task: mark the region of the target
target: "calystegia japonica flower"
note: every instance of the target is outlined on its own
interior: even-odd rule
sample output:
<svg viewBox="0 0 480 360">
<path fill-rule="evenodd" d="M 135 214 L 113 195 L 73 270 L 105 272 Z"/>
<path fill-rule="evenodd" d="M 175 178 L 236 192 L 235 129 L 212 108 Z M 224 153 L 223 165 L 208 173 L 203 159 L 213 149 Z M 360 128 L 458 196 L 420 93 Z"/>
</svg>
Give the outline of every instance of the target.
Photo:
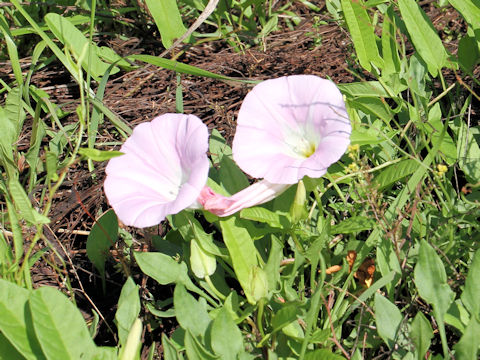
<svg viewBox="0 0 480 360">
<path fill-rule="evenodd" d="M 106 195 L 111 205 L 119 218 L 124 224 L 141 228 L 157 225 L 164 220 L 166 215 L 175 214 L 184 209 L 198 207 L 197 199 L 207 180 L 209 168 L 209 161 L 207 156 L 208 144 L 208 130 L 199 118 L 193 115 L 173 114 L 163 114 L 150 122 L 142 123 L 136 127 L 131 135 L 122 146 L 120 150 L 124 155 L 111 159 L 108 164 L 106 170 L 107 175 L 104 186 Z"/>
<path fill-rule="evenodd" d="M 126 154 L 110 161 L 106 170 L 105 192 L 110 203 L 120 219 L 127 225 L 145 227 L 159 224 L 167 215 L 177 213 L 183 209 L 201 207 L 219 216 L 229 216 L 245 208 L 261 204 L 273 199 L 305 176 L 317 178 L 325 174 L 329 166 L 339 160 L 349 145 L 351 128 L 342 95 L 333 82 L 311 75 L 295 75 L 265 81 L 255 86 L 244 100 L 239 112 L 236 131 L 233 142 L 233 158 L 239 167 L 251 177 L 264 179 L 229 197 L 222 196 L 206 186 L 209 163 L 206 153 L 208 148 L 208 132 L 201 120 L 193 115 L 165 114 L 135 128 L 132 135 L 119 150 Z"/>
<path fill-rule="evenodd" d="M 220 216 L 228 216 L 239 210 L 269 201 L 306 176 L 317 178 L 325 174 L 329 166 L 339 160 L 346 150 L 350 142 L 351 127 L 342 94 L 333 82 L 313 75 L 295 75 L 265 81 L 255 86 L 243 101 L 238 116 L 236 133 L 233 142 L 233 157 L 238 166 L 251 177 L 264 179 L 228 198 L 203 190 L 200 200 L 204 208 Z"/>
</svg>

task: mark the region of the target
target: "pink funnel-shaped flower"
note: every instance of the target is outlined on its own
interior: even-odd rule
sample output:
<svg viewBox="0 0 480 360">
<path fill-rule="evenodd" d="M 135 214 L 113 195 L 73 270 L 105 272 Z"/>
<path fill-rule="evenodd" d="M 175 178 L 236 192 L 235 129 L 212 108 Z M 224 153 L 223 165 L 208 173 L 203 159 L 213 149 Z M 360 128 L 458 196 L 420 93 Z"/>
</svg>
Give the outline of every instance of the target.
<svg viewBox="0 0 480 360">
<path fill-rule="evenodd" d="M 174 114 L 164 114 L 149 122 L 138 125 L 120 150 L 124 155 L 111 159 L 106 168 L 107 176 L 104 185 L 105 192 L 109 202 L 119 218 L 124 224 L 141 228 L 159 224 L 168 214 L 175 214 L 188 207 L 195 207 L 197 199 L 207 180 L 209 168 L 209 162 L 206 154 L 208 147 L 208 133 L 207 128 L 198 117 L 192 115 Z"/>
<path fill-rule="evenodd" d="M 265 180 L 263 180 L 249 186 L 237 193 L 229 197 L 224 196 L 216 193 L 210 188 L 206 186 L 203 188 L 197 201 L 202 205 L 204 209 L 218 216 L 223 217 L 231 215 L 243 209 L 265 203 L 273 199 L 287 189 L 291 185 L 279 184 L 272 184 Z"/>
<path fill-rule="evenodd" d="M 293 75 L 264 81 L 254 87 L 244 100 L 239 112 L 236 131 L 233 143 L 233 158 L 243 171 L 255 178 L 263 178 L 273 184 L 294 184 L 305 176 L 317 178 L 325 174 L 329 166 L 339 160 L 348 147 L 351 128 L 342 95 L 334 83 L 313 75 Z"/>
</svg>

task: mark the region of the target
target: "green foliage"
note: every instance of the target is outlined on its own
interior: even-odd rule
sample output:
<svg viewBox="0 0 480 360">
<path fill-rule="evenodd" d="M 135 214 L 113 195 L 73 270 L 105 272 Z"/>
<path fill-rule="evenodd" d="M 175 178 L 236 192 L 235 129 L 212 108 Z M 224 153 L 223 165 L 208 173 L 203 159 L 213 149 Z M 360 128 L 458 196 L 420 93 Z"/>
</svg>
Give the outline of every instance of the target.
<svg viewBox="0 0 480 360">
<path fill-rule="evenodd" d="M 150 0 L 145 0 L 149 10 L 153 17 L 156 25 L 160 32 L 162 42 L 165 48 L 169 48 L 172 44 L 173 40 L 182 36 L 187 31 L 183 24 L 177 4 L 176 0 L 166 0 L 162 1 Z"/>
<path fill-rule="evenodd" d="M 381 67 L 381 60 L 377 46 L 374 32 L 374 28 L 366 11 L 363 1 L 343 0 L 341 1 L 343 13 L 351 35 L 360 64 L 368 71 L 372 71 L 371 62 L 376 66 Z"/>
<path fill-rule="evenodd" d="M 87 240 L 86 248 L 88 257 L 99 272 L 102 278 L 104 290 L 105 290 L 105 262 L 108 257 L 108 253 L 110 249 L 116 242 L 118 235 L 118 220 L 116 215 L 113 210 L 109 210 L 100 217 L 92 228 Z"/>
<path fill-rule="evenodd" d="M 465 21 L 468 30 L 458 34 L 458 51 L 447 52 L 444 32 L 435 29 L 422 4 L 413 0 L 327 1 L 326 7 L 335 21 L 347 28 L 354 47 L 348 65 L 359 81 L 339 85 L 346 101 L 353 128 L 350 151 L 320 179 L 304 179 L 305 187 L 293 187 L 274 201 L 222 219 L 207 213 L 181 212 L 170 217 L 162 236 L 120 228 L 112 210 L 103 213 L 91 230 L 86 243 L 87 256 L 105 281 L 112 267 L 125 278 L 115 315 L 118 347 L 97 347 L 92 340 L 99 318 L 88 328 L 76 305 L 58 291 L 33 284 L 30 268 L 38 261 L 51 263 L 68 294 L 75 296 L 68 277 L 70 270 L 49 231 L 52 202 L 66 187 L 64 180 L 86 160 L 94 183 L 96 164 L 122 154 L 107 149 L 99 136 L 103 130 L 117 140 L 130 134 L 132 128 L 103 103 L 110 74 L 133 69 L 142 62 L 181 74 L 253 84 L 256 80 L 231 78 L 175 60 L 189 49 L 180 50 L 172 59 L 141 53 L 123 59 L 114 51 L 97 43 L 100 36 L 110 39 L 112 33 L 127 39 L 137 28 L 157 26 L 165 49 L 186 32 L 185 25 L 203 13 L 208 1 L 146 1 L 146 8 L 109 9 L 106 2 L 76 2 L 90 17 L 76 14 L 71 0 L 62 11 L 49 3 L 27 4 L 14 0 L 0 9 L 0 31 L 3 41 L 2 55 L 12 69 L 13 77 L 1 80 L 4 101 L 0 107 L 0 191 L 3 201 L 0 241 L 0 359 L 55 359 L 60 358 L 139 359 L 143 336 L 153 336 L 173 322 L 177 328 L 172 334 L 161 333 L 164 359 L 250 359 L 264 357 L 310 359 L 374 358 L 387 355 L 392 358 L 421 359 L 452 355 L 459 359 L 477 359 L 479 344 L 480 251 L 477 244 L 480 191 L 480 147 L 475 115 L 478 81 L 472 73 L 480 59 L 480 8 L 478 0 L 449 0 Z M 323 10 L 308 0 L 278 5 L 262 0 L 223 0 L 187 40 L 194 44 L 220 38 L 238 52 L 256 44 L 267 47 L 270 33 L 299 24 L 298 8 L 303 5 L 306 17 Z M 231 148 L 216 129 L 212 130 L 209 153 L 212 163 L 208 185 L 224 195 L 233 194 L 251 183 L 233 161 Z M 53 62 L 63 66 L 78 86 L 80 96 L 74 122 L 67 123 L 65 109 L 32 83 L 33 74 Z M 121 266 L 106 267 L 113 246 Z M 177 88 L 177 108 L 182 109 L 184 90 Z M 460 81 L 452 82 L 444 70 L 455 71 Z M 138 251 L 139 241 L 151 245 L 150 252 Z M 147 7 L 155 22 L 142 22 Z M 31 138 L 25 138 L 26 125 L 31 126 Z M 28 69 L 20 59 L 31 58 Z M 369 81 L 361 81 L 367 70 Z"/>
<path fill-rule="evenodd" d="M 115 319 L 118 331 L 119 338 L 119 342 L 122 346 L 126 344 L 128 335 L 141 310 L 141 306 L 137 286 L 131 277 L 128 277 L 122 289 L 118 303 L 118 307 L 115 315 Z"/>
<path fill-rule="evenodd" d="M 43 287 L 33 291 L 29 291 L 4 280 L 0 279 L 0 306 L 3 315 L 0 321 L 0 349 L 6 349 L 1 355 L 14 354 L 13 358 L 40 359 L 55 359 L 60 358 L 64 359 L 93 358 L 102 354 L 106 353 L 107 349 L 97 347 L 90 336 L 89 332 L 81 314 L 75 305 L 56 289 Z"/>
</svg>

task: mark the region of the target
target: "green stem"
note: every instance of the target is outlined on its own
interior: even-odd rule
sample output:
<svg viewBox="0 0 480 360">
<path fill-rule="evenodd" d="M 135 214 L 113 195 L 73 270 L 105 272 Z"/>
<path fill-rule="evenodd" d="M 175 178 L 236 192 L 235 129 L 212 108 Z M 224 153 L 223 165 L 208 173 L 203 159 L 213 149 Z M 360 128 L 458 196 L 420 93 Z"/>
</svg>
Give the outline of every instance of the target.
<svg viewBox="0 0 480 360">
<path fill-rule="evenodd" d="M 264 300 L 265 299 L 261 298 L 258 304 L 257 319 L 257 327 L 263 339 L 265 336 L 265 334 L 263 328 L 263 323 L 264 305 Z"/>
<path fill-rule="evenodd" d="M 215 287 L 211 280 L 209 275 L 205 275 L 205 280 L 209 286 L 211 291 L 217 296 L 220 300 L 225 301 L 226 297 Z"/>
<path fill-rule="evenodd" d="M 314 328 L 314 324 L 316 324 L 320 310 L 321 305 L 320 301 L 326 274 L 326 264 L 324 258 L 320 252 L 319 257 L 321 269 L 319 282 L 317 284 L 316 288 L 315 288 L 313 296 L 311 298 L 311 303 L 310 308 L 307 314 L 306 321 L 307 325 L 305 330 L 305 334 L 301 349 L 299 356 L 299 360 L 303 360 L 306 352 L 307 346 Z"/>
</svg>

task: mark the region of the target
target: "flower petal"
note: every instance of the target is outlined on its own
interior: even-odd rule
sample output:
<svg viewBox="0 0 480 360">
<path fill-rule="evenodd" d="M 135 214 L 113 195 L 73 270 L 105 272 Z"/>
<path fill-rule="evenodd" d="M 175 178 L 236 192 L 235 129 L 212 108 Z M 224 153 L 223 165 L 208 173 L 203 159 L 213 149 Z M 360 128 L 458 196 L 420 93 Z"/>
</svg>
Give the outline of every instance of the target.
<svg viewBox="0 0 480 360">
<path fill-rule="evenodd" d="M 216 193 L 210 188 L 206 186 L 202 191 L 198 199 L 199 203 L 204 207 L 204 209 L 218 216 L 223 217 L 231 215 L 243 209 L 265 203 L 273 199 L 285 191 L 290 185 L 280 184 L 272 184 L 265 180 L 263 180 L 251 185 L 230 197 L 226 197 Z"/>
<path fill-rule="evenodd" d="M 263 178 L 272 183 L 285 184 L 294 184 L 306 175 L 316 177 L 323 175 L 331 164 L 337 161 L 347 149 L 351 128 L 342 95 L 334 83 L 313 75 L 294 75 L 265 81 L 255 86 L 244 100 L 239 112 L 236 132 L 233 143 L 233 156 L 240 168 L 252 177 Z"/>
<path fill-rule="evenodd" d="M 206 152 L 208 148 L 208 133 L 207 128 L 198 117 L 192 115 L 174 114 L 164 114 L 149 122 L 138 125 L 119 151 L 125 154 L 110 160 L 106 169 L 107 175 L 104 186 L 106 195 L 111 205 L 119 218 L 124 224 L 137 227 L 146 227 L 155 225 L 163 221 L 166 215 L 174 214 L 194 204 L 207 179 L 209 164 Z"/>
</svg>

